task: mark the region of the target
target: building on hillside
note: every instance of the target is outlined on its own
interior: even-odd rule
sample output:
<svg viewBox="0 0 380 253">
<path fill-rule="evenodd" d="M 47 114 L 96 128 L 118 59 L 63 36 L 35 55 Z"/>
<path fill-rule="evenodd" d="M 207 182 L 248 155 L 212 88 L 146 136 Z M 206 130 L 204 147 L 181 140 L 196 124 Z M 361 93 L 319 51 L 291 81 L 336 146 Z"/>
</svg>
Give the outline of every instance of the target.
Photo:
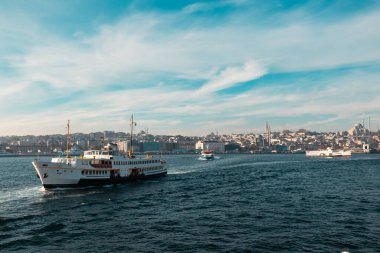
<svg viewBox="0 0 380 253">
<path fill-rule="evenodd" d="M 128 140 L 119 140 L 121 141 L 117 141 L 116 144 L 120 153 L 123 154 L 127 154 L 129 151 L 130 145 L 130 141 Z M 136 141 L 134 141 L 133 144 L 133 152 L 141 152 L 141 150 L 140 143 L 139 143 Z"/>
<path fill-rule="evenodd" d="M 212 150 L 215 152 L 220 153 L 224 153 L 225 151 L 225 147 L 223 142 L 215 141 L 198 141 L 195 145 L 195 149 L 200 150 Z"/>
<path fill-rule="evenodd" d="M 359 124 L 356 124 L 351 128 L 348 130 L 348 134 L 352 136 L 365 136 L 369 134 L 368 128 L 367 130 L 362 124 L 358 123 Z"/>
<path fill-rule="evenodd" d="M 120 140 L 116 142 L 116 144 L 120 153 L 122 154 L 126 154 L 128 150 L 128 141 L 124 140 Z"/>
<path fill-rule="evenodd" d="M 178 149 L 182 151 L 183 152 L 194 152 L 195 150 L 195 144 L 197 144 L 193 141 L 179 141 L 178 144 Z"/>
<path fill-rule="evenodd" d="M 161 148 L 160 142 L 142 142 L 142 152 L 159 152 L 160 150 L 160 146 Z"/>
<path fill-rule="evenodd" d="M 22 154 L 31 154 L 46 153 L 50 152 L 50 151 L 46 145 L 9 145 L 11 146 L 5 148 L 8 152 Z"/>
</svg>

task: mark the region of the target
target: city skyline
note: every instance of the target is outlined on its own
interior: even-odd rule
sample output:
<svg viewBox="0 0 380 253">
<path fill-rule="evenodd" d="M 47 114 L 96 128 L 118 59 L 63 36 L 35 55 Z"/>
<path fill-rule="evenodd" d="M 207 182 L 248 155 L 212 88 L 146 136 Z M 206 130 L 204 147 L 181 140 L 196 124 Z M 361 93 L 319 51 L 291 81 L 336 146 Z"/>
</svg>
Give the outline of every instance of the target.
<svg viewBox="0 0 380 253">
<path fill-rule="evenodd" d="M 366 121 L 370 115 L 375 130 L 380 118 L 380 3 L 373 1 L 275 1 L 268 3 L 241 0 L 156 2 L 152 1 L 32 1 L 24 2 L 0 0 L 0 86 L 2 90 L 0 96 L 1 114 L 0 135 L 55 134 L 65 133 L 66 120 L 70 119 L 73 131 L 86 133 L 106 130 L 128 132 L 131 113 L 136 115 L 139 130 L 149 129 L 152 134 L 178 134 L 200 136 L 211 132 L 228 133 L 262 132 L 267 120 L 274 130 L 296 130 L 300 128 L 317 131 L 340 131 L 349 129 L 355 123 Z"/>
</svg>

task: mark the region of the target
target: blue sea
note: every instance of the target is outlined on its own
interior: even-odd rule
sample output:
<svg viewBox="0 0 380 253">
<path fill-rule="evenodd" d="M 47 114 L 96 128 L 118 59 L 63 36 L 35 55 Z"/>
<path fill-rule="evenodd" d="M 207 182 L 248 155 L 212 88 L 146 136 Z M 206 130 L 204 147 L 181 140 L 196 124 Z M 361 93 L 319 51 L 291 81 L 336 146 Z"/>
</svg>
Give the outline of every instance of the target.
<svg viewBox="0 0 380 253">
<path fill-rule="evenodd" d="M 15 158 L 0 157 L 0 252 L 344 252 L 380 252 L 380 155 L 358 155 L 351 158 L 324 159 L 318 158 L 308 158 L 303 155 L 220 155 L 220 159 L 212 161 L 198 161 L 196 156 L 190 155 L 163 156 L 167 163 L 168 175 L 161 178 L 114 186 L 92 187 L 73 189 L 43 190 L 32 166 L 32 157 Z"/>
</svg>

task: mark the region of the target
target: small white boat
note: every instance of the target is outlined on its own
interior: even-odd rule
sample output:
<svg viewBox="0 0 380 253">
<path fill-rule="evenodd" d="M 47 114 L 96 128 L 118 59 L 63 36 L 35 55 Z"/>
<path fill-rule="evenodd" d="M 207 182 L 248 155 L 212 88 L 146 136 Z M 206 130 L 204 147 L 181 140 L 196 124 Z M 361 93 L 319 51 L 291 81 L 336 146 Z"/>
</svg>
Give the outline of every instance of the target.
<svg viewBox="0 0 380 253">
<path fill-rule="evenodd" d="M 215 158 L 212 150 L 204 150 L 201 152 L 201 156 L 197 159 L 200 160 L 214 160 L 214 158 Z"/>
<path fill-rule="evenodd" d="M 351 151 L 349 150 L 333 150 L 330 148 L 325 149 L 327 150 L 322 150 L 306 151 L 306 156 L 319 157 L 351 157 L 352 155 Z"/>
<path fill-rule="evenodd" d="M 297 149 L 290 152 L 293 154 L 305 154 L 305 150 L 301 149 Z"/>
</svg>

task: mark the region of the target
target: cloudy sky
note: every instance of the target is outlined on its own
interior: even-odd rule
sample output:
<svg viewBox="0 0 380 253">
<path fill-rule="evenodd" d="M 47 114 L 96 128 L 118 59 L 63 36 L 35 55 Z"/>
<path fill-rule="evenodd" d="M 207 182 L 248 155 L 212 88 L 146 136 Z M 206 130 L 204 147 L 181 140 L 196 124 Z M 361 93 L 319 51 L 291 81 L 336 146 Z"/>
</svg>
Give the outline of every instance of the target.
<svg viewBox="0 0 380 253">
<path fill-rule="evenodd" d="M 267 120 L 274 130 L 306 128 L 312 130 L 345 130 L 371 116 L 375 127 L 380 118 L 380 2 L 363 0 L 319 1 L 282 1 L 226 0 L 210 1 L 168 0 L 164 1 L 144 0 L 127 1 L 75 0 L 58 1 L 34 0 L 0 0 L 0 135 L 11 135 L 64 133 L 66 120 L 70 119 L 73 132 L 86 132 L 106 130 L 127 131 L 130 115 L 134 113 L 139 130 L 148 128 L 152 134 L 173 134 L 202 135 L 216 131 L 220 133 L 263 132 Z"/>
</svg>

